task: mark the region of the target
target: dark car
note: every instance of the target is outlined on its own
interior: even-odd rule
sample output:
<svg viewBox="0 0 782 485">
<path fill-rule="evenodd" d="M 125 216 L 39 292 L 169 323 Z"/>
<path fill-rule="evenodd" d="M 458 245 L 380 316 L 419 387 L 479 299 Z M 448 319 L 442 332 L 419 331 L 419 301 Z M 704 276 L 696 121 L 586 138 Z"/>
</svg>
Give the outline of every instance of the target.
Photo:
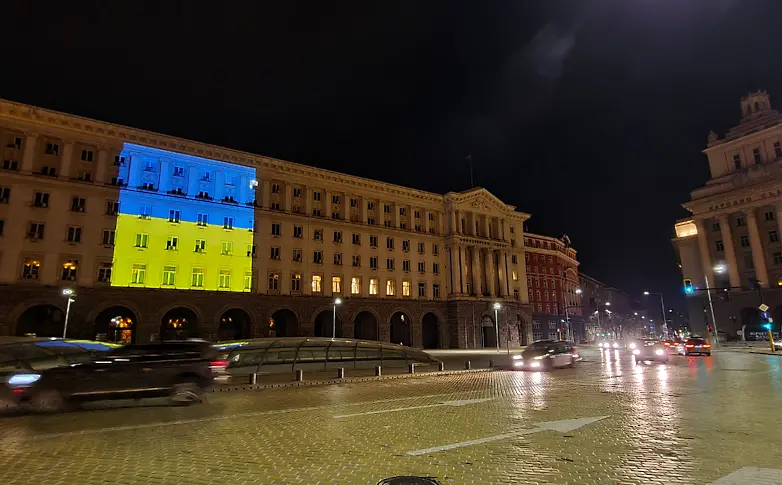
<svg viewBox="0 0 782 485">
<path fill-rule="evenodd" d="M 34 410 L 43 411 L 61 410 L 75 403 L 87 401 L 169 396 L 173 404 L 188 404 L 199 401 L 201 392 L 217 379 L 223 379 L 228 362 L 223 354 L 204 341 L 169 341 L 158 343 L 129 345 L 87 362 L 40 370 L 16 373 L 8 378 L 7 383 L 21 402 L 26 403 Z"/>
<path fill-rule="evenodd" d="M 678 353 L 686 356 L 693 355 L 704 355 L 711 356 L 711 345 L 702 338 L 691 338 L 679 344 Z"/>
<path fill-rule="evenodd" d="M 645 361 L 668 362 L 669 358 L 665 345 L 661 342 L 653 339 L 645 339 L 643 340 L 636 341 L 636 346 L 632 352 L 637 361 Z"/>
<path fill-rule="evenodd" d="M 510 364 L 513 369 L 522 370 L 550 370 L 563 367 L 573 367 L 575 363 L 579 358 L 577 349 L 571 343 L 567 341 L 541 340 L 529 345 L 521 354 L 513 355 Z"/>
</svg>

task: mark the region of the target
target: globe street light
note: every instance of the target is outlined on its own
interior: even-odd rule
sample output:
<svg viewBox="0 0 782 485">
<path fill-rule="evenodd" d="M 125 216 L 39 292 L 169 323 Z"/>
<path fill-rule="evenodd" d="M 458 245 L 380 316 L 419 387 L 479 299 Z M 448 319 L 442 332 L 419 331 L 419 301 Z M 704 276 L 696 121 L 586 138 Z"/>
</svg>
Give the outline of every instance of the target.
<svg viewBox="0 0 782 485">
<path fill-rule="evenodd" d="M 65 318 L 64 323 L 63 335 L 63 339 L 67 338 L 66 337 L 67 329 L 68 325 L 70 308 L 72 303 L 75 302 L 74 296 L 76 296 L 74 291 L 70 288 L 62 289 L 62 295 L 67 297 L 67 302 Z"/>
<path fill-rule="evenodd" d="M 495 326 L 496 346 L 498 351 L 500 350 L 499 343 L 499 335 L 498 316 L 498 312 L 501 307 L 501 303 L 494 303 L 493 307 L 495 311 Z"/>
<path fill-rule="evenodd" d="M 342 302 L 341 298 L 336 298 L 333 303 L 333 321 L 332 338 L 336 338 L 336 310 L 338 304 L 339 306 Z"/>
</svg>

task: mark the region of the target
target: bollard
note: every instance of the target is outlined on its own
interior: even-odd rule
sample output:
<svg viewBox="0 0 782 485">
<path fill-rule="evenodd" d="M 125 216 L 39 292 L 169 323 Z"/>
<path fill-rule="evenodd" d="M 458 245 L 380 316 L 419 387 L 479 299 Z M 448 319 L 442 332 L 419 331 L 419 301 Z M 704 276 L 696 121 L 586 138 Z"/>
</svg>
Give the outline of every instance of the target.
<svg viewBox="0 0 782 485">
<path fill-rule="evenodd" d="M 345 375 L 345 370 L 343 367 L 339 367 L 338 369 L 337 367 L 337 378 L 340 379 L 344 379 Z"/>
<path fill-rule="evenodd" d="M 465 363 L 465 368 L 466 370 L 470 370 L 471 368 L 471 363 L 468 359 Z"/>
<path fill-rule="evenodd" d="M 381 376 L 382 374 L 382 366 L 378 365 L 379 366 L 375 366 L 375 376 Z"/>
<path fill-rule="evenodd" d="M 442 372 L 443 370 L 444 372 L 445 368 L 444 362 L 439 362 L 438 365 L 438 371 Z"/>
<path fill-rule="evenodd" d="M 299 382 L 303 381 L 303 370 L 296 370 L 296 381 Z"/>
<path fill-rule="evenodd" d="M 257 381 L 257 374 L 255 373 L 253 373 L 249 375 L 249 384 L 252 385 L 256 385 Z"/>
<path fill-rule="evenodd" d="M 493 368 L 494 366 L 494 360 L 491 360 L 490 358 L 489 363 L 489 368 Z"/>
<path fill-rule="evenodd" d="M 412 363 L 408 365 L 408 373 L 410 374 L 414 374 L 415 372 L 415 365 L 416 364 Z"/>
</svg>

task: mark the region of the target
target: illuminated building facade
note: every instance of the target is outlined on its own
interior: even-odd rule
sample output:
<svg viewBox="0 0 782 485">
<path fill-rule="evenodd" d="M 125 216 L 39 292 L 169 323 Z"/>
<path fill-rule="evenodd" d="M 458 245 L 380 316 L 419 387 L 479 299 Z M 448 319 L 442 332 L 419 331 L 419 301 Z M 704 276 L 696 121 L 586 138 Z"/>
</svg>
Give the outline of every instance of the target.
<svg viewBox="0 0 782 485">
<path fill-rule="evenodd" d="M 523 224 L 529 217 L 481 188 L 441 195 L 0 100 L 0 284 L 6 297 L 0 301 L 0 334 L 58 335 L 66 303 L 60 291 L 68 287 L 76 292 L 68 329 L 75 336 L 134 340 L 191 336 L 219 339 L 270 336 L 344 336 L 398 342 L 423 347 L 467 347 L 526 344 L 532 336 L 527 295 Z M 501 303 L 499 337 L 493 331 L 494 303 Z M 331 321 L 337 297 L 336 322 Z"/>
<path fill-rule="evenodd" d="M 702 334 L 707 324 L 712 322 L 712 308 L 721 337 L 738 338 L 737 331 L 745 326 L 748 333 L 762 334 L 758 307 L 762 298 L 776 322 L 782 321 L 782 245 L 780 241 L 782 218 L 782 114 L 772 109 L 769 94 L 761 90 L 743 97 L 740 104 L 742 116 L 740 123 L 721 136 L 711 131 L 704 153 L 708 158 L 710 177 L 704 186 L 693 190 L 689 201 L 682 205 L 693 215 L 676 223 L 673 243 L 678 255 L 683 278 L 693 281 L 694 292 L 688 295 L 689 319 L 693 332 Z M 712 303 L 709 305 L 707 288 L 711 288 Z M 780 329 L 777 322 L 775 332 Z"/>
</svg>

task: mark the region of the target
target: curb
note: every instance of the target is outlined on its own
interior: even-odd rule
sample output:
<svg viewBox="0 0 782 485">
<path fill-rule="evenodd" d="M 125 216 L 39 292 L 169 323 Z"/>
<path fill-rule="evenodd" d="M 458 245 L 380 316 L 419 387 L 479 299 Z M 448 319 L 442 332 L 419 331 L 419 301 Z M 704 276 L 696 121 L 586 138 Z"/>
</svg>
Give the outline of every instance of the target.
<svg viewBox="0 0 782 485">
<path fill-rule="evenodd" d="M 772 353 L 769 351 L 745 350 L 747 349 L 716 349 L 717 352 L 726 352 L 743 353 L 747 354 L 766 355 L 773 356 L 782 357 L 782 353 Z"/>
<path fill-rule="evenodd" d="M 472 369 L 468 370 L 460 370 L 437 372 L 433 372 L 414 374 L 401 374 L 377 376 L 366 376 L 340 379 L 336 378 L 332 379 L 281 383 L 271 384 L 240 385 L 236 386 L 217 387 L 210 389 L 213 393 L 257 390 L 277 388 L 285 388 L 339 384 L 373 381 L 396 379 L 421 378 L 438 376 L 442 376 L 488 372 L 493 372 L 499 369 Z"/>
</svg>

